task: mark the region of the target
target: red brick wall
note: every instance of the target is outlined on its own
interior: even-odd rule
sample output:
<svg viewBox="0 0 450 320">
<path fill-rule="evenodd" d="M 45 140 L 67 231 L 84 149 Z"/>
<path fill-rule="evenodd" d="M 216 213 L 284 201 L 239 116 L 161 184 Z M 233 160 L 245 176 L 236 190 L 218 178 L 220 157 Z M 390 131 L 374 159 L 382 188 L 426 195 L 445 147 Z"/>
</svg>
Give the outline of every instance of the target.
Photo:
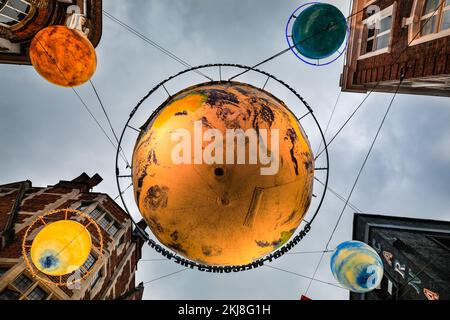
<svg viewBox="0 0 450 320">
<path fill-rule="evenodd" d="M 18 193 L 18 189 L 12 193 L 8 194 L 4 196 L 0 197 L 0 230 L 4 230 L 5 227 L 7 223 L 9 217 L 9 213 L 11 210 Z"/>
<path fill-rule="evenodd" d="M 44 209 L 49 205 L 61 199 L 61 196 L 59 195 L 48 194 L 44 193 L 45 194 L 36 195 L 31 198 L 28 199 L 23 202 L 20 208 L 20 211 L 31 212 L 33 212 L 40 211 Z"/>
<path fill-rule="evenodd" d="M 362 85 L 381 81 L 396 80 L 400 79 L 401 69 L 407 70 L 406 78 L 414 78 L 446 74 L 450 74 L 450 36 L 441 38 L 421 44 L 407 47 L 410 41 L 408 37 L 409 27 L 402 28 L 402 22 L 403 18 L 408 18 L 411 14 L 413 4 L 413 0 L 380 0 L 374 3 L 382 10 L 390 6 L 396 1 L 397 5 L 393 22 L 391 52 L 360 60 L 357 60 L 359 54 L 358 50 L 354 50 L 351 59 L 351 65 L 350 70 L 355 70 L 354 73 L 350 71 L 349 78 L 351 85 Z M 351 46 L 356 44 L 359 39 L 351 39 Z M 358 31 L 354 35 L 359 36 Z M 366 19 L 364 15 L 361 19 Z M 401 53 L 406 49 L 405 53 Z"/>
</svg>

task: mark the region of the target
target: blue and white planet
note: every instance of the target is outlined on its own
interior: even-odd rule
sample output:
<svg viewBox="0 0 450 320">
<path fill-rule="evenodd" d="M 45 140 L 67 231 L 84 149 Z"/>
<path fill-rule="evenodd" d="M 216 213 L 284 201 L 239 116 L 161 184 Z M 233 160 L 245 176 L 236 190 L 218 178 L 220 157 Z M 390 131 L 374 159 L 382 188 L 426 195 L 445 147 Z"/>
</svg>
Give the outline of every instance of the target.
<svg viewBox="0 0 450 320">
<path fill-rule="evenodd" d="M 375 250 L 365 243 L 357 241 L 348 241 L 339 245 L 331 258 L 330 264 L 331 270 L 335 278 L 342 286 L 351 291 L 357 293 L 367 293 L 379 287 L 383 277 L 383 263 L 380 257 Z"/>
</svg>

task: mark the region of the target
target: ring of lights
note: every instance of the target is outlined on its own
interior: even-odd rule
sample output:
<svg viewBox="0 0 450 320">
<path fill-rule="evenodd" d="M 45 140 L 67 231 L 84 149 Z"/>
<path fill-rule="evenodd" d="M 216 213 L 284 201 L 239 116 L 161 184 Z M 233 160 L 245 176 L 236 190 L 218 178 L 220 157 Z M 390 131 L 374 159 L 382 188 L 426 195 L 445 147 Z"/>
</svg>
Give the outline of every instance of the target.
<svg viewBox="0 0 450 320">
<path fill-rule="evenodd" d="M 95 220 L 81 211 L 69 209 L 61 209 L 59 210 L 50 211 L 34 219 L 25 231 L 22 242 L 22 254 L 28 270 L 32 276 L 47 284 L 60 287 L 65 286 L 69 287 L 80 283 L 88 278 L 97 267 L 101 259 L 101 255 L 103 254 L 103 237 L 102 232 Z M 94 248 L 97 248 L 100 255 L 96 260 L 94 264 L 90 270 L 86 270 L 81 267 L 83 272 L 75 271 L 68 275 L 62 276 L 49 276 L 40 271 L 34 264 L 31 259 L 31 244 L 34 239 L 28 239 L 31 234 L 36 230 L 47 225 L 47 221 L 58 215 L 62 215 L 63 219 L 58 218 L 54 218 L 54 221 L 69 220 L 75 220 L 72 218 L 77 217 L 84 222 L 82 224 L 86 229 L 92 225 L 95 229 L 97 234 L 96 237 L 99 245 Z M 76 278 L 73 280 L 69 280 L 72 278 Z"/>
</svg>

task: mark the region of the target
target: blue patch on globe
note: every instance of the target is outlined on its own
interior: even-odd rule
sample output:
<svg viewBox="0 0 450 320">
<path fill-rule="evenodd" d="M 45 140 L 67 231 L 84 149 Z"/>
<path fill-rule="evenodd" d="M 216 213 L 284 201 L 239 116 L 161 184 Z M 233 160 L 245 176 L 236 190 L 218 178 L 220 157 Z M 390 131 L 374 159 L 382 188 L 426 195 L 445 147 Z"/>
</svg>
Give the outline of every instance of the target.
<svg viewBox="0 0 450 320">
<path fill-rule="evenodd" d="M 55 269 L 59 267 L 60 262 L 58 258 L 56 253 L 52 252 L 46 252 L 39 260 L 40 265 L 41 263 L 42 268 L 50 271 Z"/>
</svg>

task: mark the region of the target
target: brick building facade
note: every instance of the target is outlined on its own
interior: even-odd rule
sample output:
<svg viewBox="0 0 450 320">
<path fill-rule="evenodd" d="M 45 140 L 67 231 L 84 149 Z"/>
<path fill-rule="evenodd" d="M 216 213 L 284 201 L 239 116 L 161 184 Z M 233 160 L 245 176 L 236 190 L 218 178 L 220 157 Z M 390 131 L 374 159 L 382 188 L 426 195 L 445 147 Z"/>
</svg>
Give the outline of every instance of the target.
<svg viewBox="0 0 450 320">
<path fill-rule="evenodd" d="M 394 92 L 398 85 L 403 70 L 406 79 L 400 89 L 401 93 L 443 96 L 450 96 L 450 0 L 353 0 L 352 15 L 350 21 L 351 31 L 346 61 L 341 79 L 341 86 L 343 91 L 357 92 L 365 92 L 372 90 L 382 92 Z"/>
<path fill-rule="evenodd" d="M 0 63 L 17 64 L 30 64 L 28 53 L 30 44 L 37 32 L 50 25 L 63 25 L 67 23 L 67 19 L 76 13 L 84 16 L 82 32 L 83 30 L 96 48 L 100 40 L 102 32 L 102 0 L 0 0 Z M 68 7 L 76 5 L 80 11 L 76 12 Z M 81 20 L 73 19 L 73 24 Z"/>
<path fill-rule="evenodd" d="M 143 242 L 133 228 L 130 220 L 124 211 L 106 194 L 91 192 L 90 190 L 101 182 L 102 178 L 97 175 L 91 178 L 85 174 L 71 181 L 60 181 L 57 185 L 41 188 L 32 186 L 30 181 L 19 182 L 0 186 L 0 300 L 16 300 L 20 299 L 37 300 L 104 300 L 119 299 L 136 300 L 142 298 L 143 290 L 142 284 L 136 287 L 135 282 L 135 272 L 140 259 Z M 47 212 L 60 209 L 73 209 L 82 211 L 95 220 L 101 229 L 103 237 L 103 254 L 93 247 L 91 254 L 84 265 L 84 269 L 91 272 L 88 278 L 82 281 L 78 287 L 48 285 L 33 277 L 27 268 L 21 250 L 22 239 L 28 226 L 39 216 Z"/>
</svg>

